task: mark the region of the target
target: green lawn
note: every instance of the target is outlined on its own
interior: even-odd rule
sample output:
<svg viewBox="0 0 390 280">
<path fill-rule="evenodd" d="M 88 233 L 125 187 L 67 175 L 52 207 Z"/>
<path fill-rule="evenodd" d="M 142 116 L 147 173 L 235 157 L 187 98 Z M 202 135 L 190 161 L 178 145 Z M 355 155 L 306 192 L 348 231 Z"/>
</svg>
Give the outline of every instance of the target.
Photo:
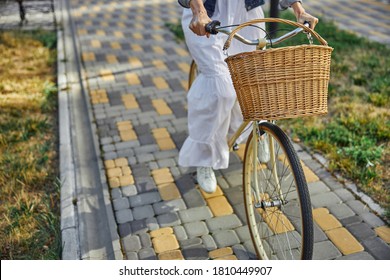
<svg viewBox="0 0 390 280">
<path fill-rule="evenodd" d="M 61 253 L 59 185 L 58 178 L 57 91 L 55 84 L 56 78 L 56 35 L 52 32 L 0 32 L 0 189 L 0 253 L 1 259 L 59 259 Z"/>
</svg>

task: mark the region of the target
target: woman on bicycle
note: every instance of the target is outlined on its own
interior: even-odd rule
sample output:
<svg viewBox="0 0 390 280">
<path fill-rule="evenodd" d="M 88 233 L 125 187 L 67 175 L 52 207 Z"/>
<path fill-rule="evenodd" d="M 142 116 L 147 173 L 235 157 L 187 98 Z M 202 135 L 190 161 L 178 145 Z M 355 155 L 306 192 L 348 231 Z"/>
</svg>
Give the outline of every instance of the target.
<svg viewBox="0 0 390 280">
<path fill-rule="evenodd" d="M 199 74 L 188 92 L 188 122 L 189 136 L 185 141 L 179 155 L 179 165 L 189 167 L 197 167 L 197 179 L 200 186 L 207 194 L 216 191 L 216 180 L 213 170 L 227 168 L 229 163 L 229 150 L 227 142 L 227 138 L 235 132 L 243 120 L 234 89 L 228 69 L 224 60 L 226 57 L 222 50 L 227 37 L 221 33 L 211 37 L 205 30 L 205 25 L 214 19 L 220 21 L 222 26 L 242 23 L 253 19 L 265 17 L 261 7 L 265 0 L 177 0 L 181 5 L 188 9 L 183 9 L 182 24 L 188 48 L 198 67 Z M 295 14 L 298 22 L 308 22 L 313 29 L 319 20 L 306 12 L 301 2 L 296 0 L 281 0 L 279 4 L 284 9 L 291 7 Z M 261 29 L 255 28 L 245 28 L 238 33 L 249 39 L 256 39 L 265 35 Z M 229 55 L 244 52 L 252 51 L 256 48 L 233 41 L 229 49 Z M 265 28 L 263 23 L 260 28 Z"/>
</svg>

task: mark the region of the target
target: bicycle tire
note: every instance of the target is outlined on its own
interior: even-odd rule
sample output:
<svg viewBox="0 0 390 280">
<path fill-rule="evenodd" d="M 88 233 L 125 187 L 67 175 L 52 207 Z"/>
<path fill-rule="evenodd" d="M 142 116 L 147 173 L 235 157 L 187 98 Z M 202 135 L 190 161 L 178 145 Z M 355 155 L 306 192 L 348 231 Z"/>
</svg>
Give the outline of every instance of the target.
<svg viewBox="0 0 390 280">
<path fill-rule="evenodd" d="M 267 122 L 263 122 L 258 125 L 258 132 L 264 133 L 262 137 L 267 137 L 270 155 L 267 163 L 261 162 L 259 154 L 256 157 L 256 165 L 253 159 L 253 152 L 259 146 L 253 147 L 253 133 L 249 136 L 245 150 L 243 169 L 244 203 L 247 217 L 248 225 L 254 248 L 249 248 L 249 251 L 256 255 L 260 259 L 311 259 L 313 252 L 313 222 L 310 198 L 306 181 L 300 161 L 290 141 L 284 132 L 277 125 Z M 280 185 L 281 193 L 276 189 Z M 257 179 L 257 188 L 255 185 Z"/>
</svg>

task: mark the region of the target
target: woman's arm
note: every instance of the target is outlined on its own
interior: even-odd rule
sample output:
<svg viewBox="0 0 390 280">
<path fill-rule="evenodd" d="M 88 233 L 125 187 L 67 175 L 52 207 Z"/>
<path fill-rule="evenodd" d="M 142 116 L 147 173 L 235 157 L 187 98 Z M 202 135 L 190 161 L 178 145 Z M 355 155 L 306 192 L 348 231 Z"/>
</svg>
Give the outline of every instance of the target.
<svg viewBox="0 0 390 280">
<path fill-rule="evenodd" d="M 304 8 L 303 9 L 302 1 L 296 0 L 281 0 L 279 3 L 282 9 L 287 9 L 285 8 L 291 7 L 293 10 L 298 22 L 302 23 L 307 22 L 308 22 L 310 26 L 313 30 L 318 22 L 318 18 L 315 17 L 306 12 Z"/>
<path fill-rule="evenodd" d="M 205 34 L 208 38 L 211 35 L 205 32 L 205 25 L 212 21 L 211 20 L 207 14 L 207 12 L 203 4 L 203 0 L 190 0 L 189 2 L 193 15 L 193 17 L 190 23 L 189 28 L 196 34 L 200 36 L 204 36 Z"/>
</svg>

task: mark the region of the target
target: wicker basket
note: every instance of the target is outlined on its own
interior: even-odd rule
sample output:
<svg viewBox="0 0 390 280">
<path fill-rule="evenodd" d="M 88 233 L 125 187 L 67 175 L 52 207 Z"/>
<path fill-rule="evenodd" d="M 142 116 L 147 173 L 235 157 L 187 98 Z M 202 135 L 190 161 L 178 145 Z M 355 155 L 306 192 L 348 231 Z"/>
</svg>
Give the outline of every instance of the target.
<svg viewBox="0 0 390 280">
<path fill-rule="evenodd" d="M 254 23 L 276 21 L 302 27 L 313 35 L 323 45 L 304 45 L 278 48 L 241 53 L 231 56 L 226 59 L 242 112 L 244 120 L 264 120 L 281 119 L 327 114 L 327 103 L 328 85 L 330 74 L 330 64 L 332 48 L 327 46 L 326 41 L 319 36 L 316 32 L 296 22 L 273 18 L 271 19 L 261 19 L 248 22 L 236 28 L 229 37 L 225 44 L 225 50 L 229 47 L 234 34 L 243 27 Z"/>
</svg>

